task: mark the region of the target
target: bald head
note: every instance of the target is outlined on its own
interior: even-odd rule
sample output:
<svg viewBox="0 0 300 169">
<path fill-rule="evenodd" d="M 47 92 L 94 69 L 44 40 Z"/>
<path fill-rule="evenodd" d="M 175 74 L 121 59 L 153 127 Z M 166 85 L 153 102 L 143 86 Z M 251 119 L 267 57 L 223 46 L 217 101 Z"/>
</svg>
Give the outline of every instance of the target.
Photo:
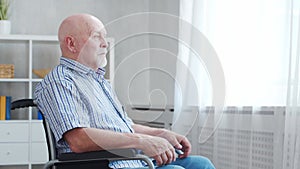
<svg viewBox="0 0 300 169">
<path fill-rule="evenodd" d="M 89 34 L 91 30 L 90 31 L 93 22 L 100 22 L 97 18 L 91 15 L 87 14 L 77 14 L 68 17 L 62 22 L 59 28 L 58 35 L 58 37 L 60 42 L 63 41 L 64 37 L 69 35 L 76 36 L 84 34 Z"/>
<path fill-rule="evenodd" d="M 104 27 L 102 23 L 99 19 L 94 16 L 87 14 L 76 14 L 70 16 L 63 20 L 59 28 L 58 33 L 58 37 L 63 56 L 73 59 L 78 55 L 80 51 L 83 44 L 91 35 L 94 30 L 98 29 L 104 29 Z"/>
</svg>

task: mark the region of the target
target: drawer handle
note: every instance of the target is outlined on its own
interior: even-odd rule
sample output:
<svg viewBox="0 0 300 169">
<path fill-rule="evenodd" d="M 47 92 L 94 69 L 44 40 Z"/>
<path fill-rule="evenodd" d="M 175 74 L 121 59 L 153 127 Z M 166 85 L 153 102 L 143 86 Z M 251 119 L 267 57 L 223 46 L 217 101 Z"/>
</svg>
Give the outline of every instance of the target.
<svg viewBox="0 0 300 169">
<path fill-rule="evenodd" d="M 8 156 L 12 153 L 9 152 L 7 152 L 6 155 Z"/>
<path fill-rule="evenodd" d="M 10 132 L 7 132 L 6 135 L 10 135 Z"/>
</svg>

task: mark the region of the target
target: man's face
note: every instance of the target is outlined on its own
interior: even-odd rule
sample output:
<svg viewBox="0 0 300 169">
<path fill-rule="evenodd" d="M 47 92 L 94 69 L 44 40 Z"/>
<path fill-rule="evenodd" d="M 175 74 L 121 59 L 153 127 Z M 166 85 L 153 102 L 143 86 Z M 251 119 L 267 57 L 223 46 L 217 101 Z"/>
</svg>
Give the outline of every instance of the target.
<svg viewBox="0 0 300 169">
<path fill-rule="evenodd" d="M 88 36 L 83 36 L 82 41 L 83 42 L 81 50 L 78 58 L 80 62 L 87 66 L 92 68 L 92 69 L 96 70 L 101 67 L 102 68 L 106 66 L 107 62 L 106 58 L 107 48 L 107 43 L 105 39 L 106 33 L 106 31 L 102 23 L 99 21 L 100 22 L 95 22 L 91 27 L 91 32 Z"/>
</svg>

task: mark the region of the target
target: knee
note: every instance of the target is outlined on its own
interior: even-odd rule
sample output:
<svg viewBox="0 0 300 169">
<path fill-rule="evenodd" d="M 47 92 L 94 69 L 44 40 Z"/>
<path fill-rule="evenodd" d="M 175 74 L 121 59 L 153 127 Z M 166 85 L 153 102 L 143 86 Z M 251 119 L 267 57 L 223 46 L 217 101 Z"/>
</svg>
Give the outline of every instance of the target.
<svg viewBox="0 0 300 169">
<path fill-rule="evenodd" d="M 182 167 L 183 166 L 175 165 L 171 165 L 171 168 L 174 169 L 186 169 Z"/>
<path fill-rule="evenodd" d="M 203 168 L 208 169 L 215 169 L 214 165 L 213 164 L 210 159 L 206 158 L 207 157 L 200 156 L 200 157 L 202 160 L 202 162 L 205 167 Z"/>
</svg>

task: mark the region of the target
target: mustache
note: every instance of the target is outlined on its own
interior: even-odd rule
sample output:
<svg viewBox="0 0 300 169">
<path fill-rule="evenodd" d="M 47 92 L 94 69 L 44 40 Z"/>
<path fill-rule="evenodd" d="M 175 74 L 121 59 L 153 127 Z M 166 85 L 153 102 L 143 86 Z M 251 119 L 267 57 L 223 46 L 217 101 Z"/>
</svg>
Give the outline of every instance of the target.
<svg viewBox="0 0 300 169">
<path fill-rule="evenodd" d="M 107 48 L 100 48 L 98 51 L 99 54 L 105 53 L 105 55 L 108 51 Z"/>
</svg>

